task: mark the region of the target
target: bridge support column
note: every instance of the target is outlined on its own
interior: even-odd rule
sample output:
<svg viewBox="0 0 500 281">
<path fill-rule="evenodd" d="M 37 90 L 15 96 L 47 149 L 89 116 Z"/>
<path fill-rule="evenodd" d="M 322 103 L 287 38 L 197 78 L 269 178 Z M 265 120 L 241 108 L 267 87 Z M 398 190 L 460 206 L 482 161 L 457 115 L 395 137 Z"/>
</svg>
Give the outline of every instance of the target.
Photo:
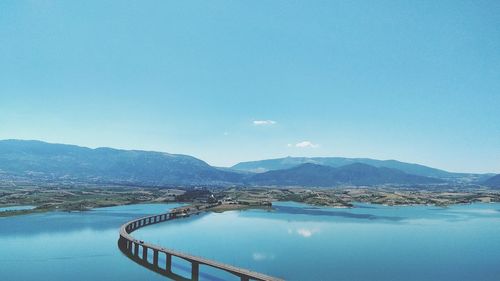
<svg viewBox="0 0 500 281">
<path fill-rule="evenodd" d="M 191 264 L 192 262 L 192 275 L 191 280 L 194 281 L 198 281 L 199 279 L 199 263 L 197 262 L 192 261 Z"/>
<path fill-rule="evenodd" d="M 125 248 L 124 247 L 124 241 L 122 237 L 120 237 L 118 241 L 118 245 L 120 248 L 121 249 Z"/>
<path fill-rule="evenodd" d="M 172 255 L 167 253 L 166 254 L 166 271 L 168 272 L 172 272 Z"/>
<path fill-rule="evenodd" d="M 119 238 L 119 243 L 120 247 L 125 248 L 126 250 L 127 246 L 127 240 L 122 237 Z"/>
<path fill-rule="evenodd" d="M 248 276 L 241 276 L 241 279 L 239 280 L 244 281 L 249 281 L 250 280 Z"/>
<path fill-rule="evenodd" d="M 159 252 L 156 250 L 152 250 L 154 251 L 153 254 L 153 266 L 156 268 L 160 267 L 158 265 L 158 260 Z"/>
<path fill-rule="evenodd" d="M 143 249 L 143 253 L 142 258 L 144 261 L 145 262 L 147 262 L 148 250 L 148 248 L 144 246 L 141 248 Z"/>
<path fill-rule="evenodd" d="M 137 257 L 139 256 L 139 244 L 135 243 L 133 243 L 134 245 L 134 256 Z"/>
</svg>

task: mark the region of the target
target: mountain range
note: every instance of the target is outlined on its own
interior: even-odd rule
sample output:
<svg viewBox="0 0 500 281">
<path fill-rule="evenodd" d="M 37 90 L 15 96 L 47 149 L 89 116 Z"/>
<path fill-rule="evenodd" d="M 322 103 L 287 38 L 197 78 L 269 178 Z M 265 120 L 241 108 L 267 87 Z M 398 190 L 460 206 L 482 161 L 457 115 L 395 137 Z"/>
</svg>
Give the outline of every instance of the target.
<svg viewBox="0 0 500 281">
<path fill-rule="evenodd" d="M 486 186 L 494 188 L 500 188 L 500 174 L 489 178 L 485 181 L 484 182 L 483 184 Z"/>
<path fill-rule="evenodd" d="M 339 167 L 334 167 L 321 165 L 310 163 L 306 163 L 298 166 L 282 170 L 275 170 L 257 174 L 251 177 L 250 182 L 256 185 L 283 185 L 313 187 L 313 186 L 322 187 L 345 185 L 364 186 L 390 184 L 432 184 L 443 183 L 444 181 L 439 179 L 409 174 L 396 169 L 382 167 L 380 168 L 361 163 L 354 163 Z"/>
<path fill-rule="evenodd" d="M 257 173 L 278 170 L 287 169 L 308 163 L 333 167 L 339 167 L 357 163 L 365 164 L 376 167 L 380 167 L 400 170 L 406 173 L 416 175 L 427 177 L 432 177 L 447 180 L 455 180 L 459 179 L 463 180 L 467 179 L 472 180 L 480 178 L 484 175 L 465 173 L 454 173 L 422 165 L 402 162 L 394 160 L 380 160 L 365 158 L 322 157 L 286 157 L 284 158 L 272 159 L 256 161 L 242 162 L 233 166 L 232 169 Z"/>
<path fill-rule="evenodd" d="M 396 185 L 439 185 L 449 183 L 473 183 L 496 187 L 495 176 L 488 174 L 453 173 L 421 165 L 391 160 L 377 160 L 365 158 L 348 158 L 332 157 L 314 158 L 292 157 L 240 163 L 230 168 L 219 168 L 211 166 L 205 162 L 192 156 L 151 151 L 131 150 L 124 150 L 109 148 L 98 148 L 94 149 L 72 145 L 54 144 L 38 141 L 14 140 L 0 140 L 0 179 L 11 176 L 46 181 L 69 181 L 95 183 L 105 183 L 152 186 L 189 185 L 238 186 L 291 186 L 318 187 Z"/>
<path fill-rule="evenodd" d="M 42 178 L 48 180 L 71 180 L 89 182 L 95 182 L 126 183 L 148 185 L 197 184 L 225 184 L 239 181 L 241 176 L 237 173 L 217 169 L 198 159 L 191 156 L 158 152 L 133 150 L 123 150 L 108 148 L 101 148 L 93 149 L 71 145 L 53 144 L 37 141 L 4 140 L 0 142 L 0 171 L 4 173 L 19 176 L 28 176 L 32 178 Z"/>
</svg>

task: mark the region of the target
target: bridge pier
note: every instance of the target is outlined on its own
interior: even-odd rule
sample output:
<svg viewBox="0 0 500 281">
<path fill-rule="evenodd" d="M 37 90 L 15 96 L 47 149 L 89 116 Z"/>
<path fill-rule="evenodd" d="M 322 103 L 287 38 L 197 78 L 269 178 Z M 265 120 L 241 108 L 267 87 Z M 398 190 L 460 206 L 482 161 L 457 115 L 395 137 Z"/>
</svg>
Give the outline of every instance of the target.
<svg viewBox="0 0 500 281">
<path fill-rule="evenodd" d="M 118 240 L 118 244 L 121 249 L 126 249 L 127 247 L 128 241 L 125 240 L 121 238 Z"/>
<path fill-rule="evenodd" d="M 120 239 L 119 241 L 120 247 L 126 250 L 130 249 L 129 248 L 129 241 L 127 240 Z"/>
<path fill-rule="evenodd" d="M 134 242 L 133 245 L 134 243 L 134 256 L 137 257 L 139 256 L 139 244 Z"/>
<path fill-rule="evenodd" d="M 160 267 L 158 265 L 158 258 L 159 254 L 158 250 L 153 250 L 153 266 L 156 268 Z"/>
<path fill-rule="evenodd" d="M 168 253 L 166 253 L 166 271 L 168 272 L 172 272 L 172 255 Z"/>
<path fill-rule="evenodd" d="M 244 281 L 250 281 L 249 277 L 247 276 L 241 276 L 241 279 L 239 280 Z"/>
<path fill-rule="evenodd" d="M 198 281 L 199 279 L 199 263 L 194 261 L 191 261 L 192 267 L 192 273 L 191 280 L 194 281 Z"/>
<path fill-rule="evenodd" d="M 143 252 L 142 258 L 144 262 L 147 262 L 148 250 L 148 248 L 144 246 L 142 246 Z"/>
</svg>

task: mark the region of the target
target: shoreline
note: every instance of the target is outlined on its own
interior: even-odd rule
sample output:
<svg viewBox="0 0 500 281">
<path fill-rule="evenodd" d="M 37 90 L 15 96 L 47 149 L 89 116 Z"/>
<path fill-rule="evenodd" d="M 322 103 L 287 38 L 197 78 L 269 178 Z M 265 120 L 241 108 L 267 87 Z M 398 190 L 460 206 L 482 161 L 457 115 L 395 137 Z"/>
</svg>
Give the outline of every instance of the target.
<svg viewBox="0 0 500 281">
<path fill-rule="evenodd" d="M 180 208 L 193 208 L 200 205 L 194 204 L 190 204 L 190 202 L 141 202 L 139 203 L 135 203 L 115 205 L 105 205 L 82 210 L 81 209 L 67 210 L 54 208 L 48 209 L 40 209 L 36 207 L 34 209 L 7 211 L 0 212 L 0 218 L 14 217 L 19 216 L 35 214 L 41 214 L 53 212 L 78 213 L 89 212 L 101 208 L 146 204 L 187 204 Z M 397 208 L 398 207 L 412 207 L 423 206 L 447 208 L 454 206 L 459 206 L 477 204 L 500 204 L 498 201 L 486 202 L 473 201 L 469 202 L 460 202 L 447 205 L 425 204 L 405 204 L 391 205 L 378 203 L 364 202 L 354 202 L 353 206 L 349 207 L 338 206 L 318 205 L 297 201 L 284 200 L 284 201 L 279 200 L 271 202 L 292 202 L 307 205 L 313 207 L 336 209 L 353 209 L 360 208 L 356 206 L 357 203 Z M 219 205 L 206 210 L 206 212 L 221 213 L 228 211 L 263 210 L 274 210 L 273 205 L 269 206 L 257 205 L 229 204 L 231 205 Z M 9 207 L 7 206 L 0 206 L 0 208 L 5 207 Z"/>
<path fill-rule="evenodd" d="M 311 206 L 335 208 L 356 208 L 355 203 L 374 204 L 385 206 L 432 206 L 443 207 L 460 204 L 500 202 L 500 190 L 486 189 L 481 188 L 464 190 L 458 189 L 404 189 L 392 187 L 355 188 L 351 187 L 330 189 L 320 188 L 213 188 L 200 187 L 194 188 L 155 188 L 110 186 L 92 187 L 85 186 L 67 187 L 41 187 L 0 188 L 0 207 L 25 206 L 34 206 L 34 209 L 6 211 L 0 212 L 0 217 L 7 217 L 55 211 L 71 212 L 75 211 L 82 212 L 98 208 L 139 204 L 174 203 L 182 203 L 192 205 L 198 205 L 220 203 L 221 206 L 215 208 L 214 211 L 221 212 L 232 210 L 243 210 L 251 208 L 267 208 L 271 206 L 271 202 L 288 201 L 306 204 Z"/>
</svg>

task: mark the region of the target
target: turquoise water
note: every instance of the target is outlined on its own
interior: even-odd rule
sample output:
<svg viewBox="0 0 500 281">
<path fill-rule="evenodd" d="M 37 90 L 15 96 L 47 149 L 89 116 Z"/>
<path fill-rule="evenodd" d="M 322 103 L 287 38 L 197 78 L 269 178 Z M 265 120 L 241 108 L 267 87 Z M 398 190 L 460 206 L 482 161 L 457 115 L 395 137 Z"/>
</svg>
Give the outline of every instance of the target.
<svg viewBox="0 0 500 281">
<path fill-rule="evenodd" d="M 35 208 L 35 206 L 9 206 L 7 207 L 0 207 L 0 212 L 9 211 L 16 211 L 27 210 L 31 210 Z"/>
<path fill-rule="evenodd" d="M 355 209 L 318 208 L 300 204 L 275 203 L 276 211 L 256 210 L 206 214 L 147 227 L 134 232 L 134 236 L 153 243 L 291 280 L 345 280 L 356 281 L 425 280 L 454 281 L 467 280 L 482 281 L 499 280 L 500 272 L 500 204 L 477 204 L 438 208 L 429 206 L 407 207 L 390 207 L 361 204 Z M 82 213 L 52 213 L 0 218 L 0 237 L 2 244 L 0 255 L 0 280 L 166 280 L 161 277 L 137 265 L 122 255 L 117 248 L 118 227 L 126 220 L 148 214 L 160 213 L 178 205 L 136 205 L 100 209 Z M 229 276 L 201 267 L 203 280 L 220 280 Z M 182 274 L 183 264 L 175 259 L 174 270 Z"/>
<path fill-rule="evenodd" d="M 85 281 L 108 280 L 143 280 L 152 281 L 165 279 L 140 267 L 121 254 L 117 247 L 118 231 L 120 225 L 134 218 L 163 212 L 178 205 L 156 204 L 152 205 L 133 205 L 99 209 L 87 212 L 74 212 L 70 213 L 58 212 L 0 218 L 0 240 L 2 244 L 0 251 L 0 281 L 22 281 L 26 280 L 55 281 L 80 280 Z"/>
</svg>

